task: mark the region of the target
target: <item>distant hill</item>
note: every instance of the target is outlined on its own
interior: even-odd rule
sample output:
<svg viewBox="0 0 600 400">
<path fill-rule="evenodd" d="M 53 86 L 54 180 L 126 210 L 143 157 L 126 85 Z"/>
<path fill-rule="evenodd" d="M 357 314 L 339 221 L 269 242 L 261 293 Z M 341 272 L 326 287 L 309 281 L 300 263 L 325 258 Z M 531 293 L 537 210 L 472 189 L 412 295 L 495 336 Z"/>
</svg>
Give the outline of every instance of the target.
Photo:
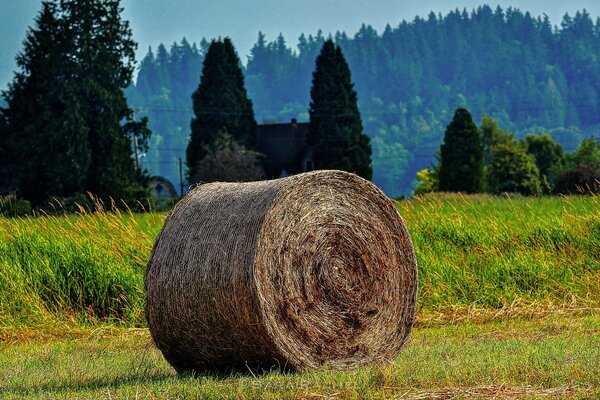
<svg viewBox="0 0 600 400">
<path fill-rule="evenodd" d="M 565 17 L 559 27 L 553 27 L 547 17 L 535 17 L 526 12 L 483 6 L 469 13 L 457 10 L 445 15 L 435 14 L 387 27 L 381 34 L 366 24 L 352 37 L 341 31 L 333 38 L 342 48 L 352 71 L 366 133 L 371 136 L 373 148 L 374 181 L 392 196 L 409 193 L 416 171 L 433 163 L 445 128 L 457 106 L 467 106 L 478 121 L 485 112 L 497 120 L 504 129 L 515 131 L 519 137 L 528 133 L 550 132 L 568 151 L 574 149 L 584 136 L 594 132 L 600 121 L 600 19 L 595 21 L 584 11 Z M 147 166 L 172 179 L 177 176 L 176 159 L 184 154 L 191 116 L 191 93 L 197 88 L 205 42 L 197 46 L 183 41 L 167 51 L 164 46 L 155 54 L 151 52 L 141 64 L 136 86 L 129 90 L 130 100 L 140 113 L 150 116 L 151 126 L 156 133 L 146 160 Z M 300 37 L 296 48 L 289 47 L 282 36 L 269 43 L 261 33 L 253 49 L 245 71 L 247 86 L 258 122 L 287 122 L 293 117 L 306 121 L 310 87 L 315 59 L 325 38 L 318 33 Z"/>
</svg>

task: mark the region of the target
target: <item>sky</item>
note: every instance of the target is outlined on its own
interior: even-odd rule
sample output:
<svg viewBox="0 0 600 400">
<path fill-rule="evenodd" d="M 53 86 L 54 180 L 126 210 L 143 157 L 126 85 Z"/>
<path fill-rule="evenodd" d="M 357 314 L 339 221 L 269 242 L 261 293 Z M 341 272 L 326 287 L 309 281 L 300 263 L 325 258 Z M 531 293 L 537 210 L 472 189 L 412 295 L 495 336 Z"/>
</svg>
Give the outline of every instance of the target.
<svg viewBox="0 0 600 400">
<path fill-rule="evenodd" d="M 511 6 L 524 11 L 530 11 L 534 16 L 548 14 L 553 24 L 558 25 L 566 11 L 573 15 L 576 10 L 586 9 L 594 19 L 600 15 L 600 0 L 521 0 L 488 2 L 481 0 L 376 0 L 372 1 L 358 0 L 263 0 L 257 1 L 235 0 L 120 0 L 124 8 L 124 17 L 131 22 L 134 38 L 139 44 L 137 55 L 139 61 L 146 53 L 150 45 L 154 48 L 160 43 L 170 44 L 185 37 L 191 42 L 198 42 L 203 38 L 230 37 L 237 49 L 242 62 L 246 63 L 249 52 L 260 31 L 266 34 L 267 40 L 274 40 L 281 32 L 289 44 L 295 46 L 301 33 L 314 34 L 321 29 L 325 35 L 343 30 L 352 37 L 363 23 L 371 25 L 380 33 L 388 22 L 393 28 L 403 20 L 411 20 L 418 15 L 425 18 L 431 11 L 445 13 L 456 8 L 470 10 L 486 3 L 495 8 L 497 4 L 504 8 Z M 15 67 L 14 57 L 20 49 L 27 30 L 41 7 L 41 0 L 0 0 L 0 89 L 4 88 L 12 78 Z"/>
</svg>

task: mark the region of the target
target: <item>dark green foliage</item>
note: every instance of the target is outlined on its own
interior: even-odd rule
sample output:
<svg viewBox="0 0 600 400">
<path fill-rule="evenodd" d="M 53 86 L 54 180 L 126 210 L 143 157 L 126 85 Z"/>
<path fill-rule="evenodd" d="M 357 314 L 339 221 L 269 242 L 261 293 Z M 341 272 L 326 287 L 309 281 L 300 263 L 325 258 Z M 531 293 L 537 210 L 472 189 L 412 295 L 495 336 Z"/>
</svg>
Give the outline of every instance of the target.
<svg viewBox="0 0 600 400">
<path fill-rule="evenodd" d="M 190 183 L 203 183 L 219 181 L 226 182 L 252 181 L 258 180 L 264 176 L 260 160 L 260 154 L 237 143 L 229 133 L 221 133 L 217 137 L 211 144 L 207 145 L 205 152 L 206 154 L 199 162 L 195 170 L 195 175 L 190 177 Z"/>
<path fill-rule="evenodd" d="M 352 84 L 350 70 L 340 48 L 334 45 L 333 41 L 327 40 L 324 44 L 316 62 L 311 91 L 311 100 L 309 108 L 310 126 L 307 141 L 312 148 L 315 165 L 316 169 L 338 169 L 356 173 L 366 179 L 372 179 L 371 152 L 370 139 L 363 133 L 362 122 L 357 103 L 357 95 Z"/>
<path fill-rule="evenodd" d="M 136 123 L 122 91 L 131 83 L 136 45 L 132 38 L 128 22 L 121 20 L 119 0 L 62 0 L 44 1 L 35 27 L 28 31 L 23 50 L 17 58 L 19 69 L 4 96 L 8 104 L 3 113 L 7 123 L 4 142 L 9 154 L 8 163 L 14 174 L 11 184 L 20 196 L 30 200 L 37 206 L 52 196 L 66 197 L 89 191 L 101 197 L 131 200 L 146 196 L 146 176 L 134 168 L 131 147 L 131 138 L 136 135 L 143 148 L 150 133 L 144 120 Z"/>
<path fill-rule="evenodd" d="M 481 136 L 484 152 L 484 165 L 488 165 L 490 161 L 490 155 L 492 148 L 502 143 L 506 143 L 514 140 L 514 135 L 504 131 L 499 127 L 498 122 L 488 115 L 487 114 L 482 117 L 481 128 Z"/>
<path fill-rule="evenodd" d="M 439 191 L 475 193 L 481 192 L 483 187 L 483 148 L 479 131 L 473 120 L 469 111 L 464 108 L 458 108 L 451 123 L 447 126 L 443 143 L 440 148 L 439 183 Z"/>
<path fill-rule="evenodd" d="M 571 154 L 567 154 L 565 158 L 565 163 L 556 184 L 555 191 L 562 194 L 575 193 L 600 193 L 600 141 L 595 139 L 595 137 L 591 137 L 581 142 L 578 148 Z"/>
<path fill-rule="evenodd" d="M 5 148 L 5 169 L 11 171 L 8 184 L 10 188 L 18 191 L 19 196 L 30 200 L 35 204 L 40 204 L 52 195 L 65 195 L 85 189 L 83 184 L 90 162 L 90 149 L 85 139 L 88 133 L 81 119 L 75 88 L 67 84 L 70 75 L 77 66 L 74 61 L 63 56 L 71 50 L 70 34 L 58 16 L 58 4 L 54 2 L 44 2 L 40 13 L 36 19 L 36 28 L 29 31 L 23 44 L 23 51 L 17 55 L 18 71 L 4 96 L 8 104 L 2 112 L 6 121 L 3 144 Z"/>
<path fill-rule="evenodd" d="M 566 171 L 558 178 L 555 189 L 555 192 L 559 194 L 579 194 L 600 193 L 600 172 L 587 165 L 578 165 L 572 169 Z"/>
<path fill-rule="evenodd" d="M 5 119 L 2 112 L 0 107 L 0 195 L 6 194 L 10 191 L 9 166 L 10 168 L 9 160 L 8 137 L 8 132 Z"/>
<path fill-rule="evenodd" d="M 255 145 L 257 124 L 255 120 L 251 102 L 248 98 L 240 65 L 240 61 L 230 40 L 226 38 L 222 40 L 211 41 L 204 59 L 200 84 L 192 96 L 194 116 L 191 123 L 191 137 L 186 152 L 189 178 L 195 176 L 197 165 L 207 154 L 207 146 L 211 145 L 219 135 L 225 132 L 231 134 L 234 140 L 240 144 L 251 148 Z"/>
<path fill-rule="evenodd" d="M 567 157 L 567 163 L 569 166 L 578 165 L 587 165 L 596 171 L 600 171 L 600 141 L 594 137 L 590 137 L 590 138 L 583 140 L 575 151 Z"/>
<path fill-rule="evenodd" d="M 368 26 L 362 26 L 353 36 L 340 32 L 334 36 L 334 42 L 341 47 L 352 71 L 358 97 L 364 130 L 373 140 L 373 180 L 391 196 L 409 192 L 416 173 L 436 162 L 435 153 L 442 141 L 445 126 L 458 105 L 466 105 L 478 122 L 484 113 L 489 113 L 503 127 L 520 137 L 533 132 L 547 132 L 567 151 L 572 151 L 600 120 L 598 97 L 600 90 L 600 24 L 583 11 L 565 19 L 556 31 L 546 16 L 535 17 L 516 9 L 492 8 L 485 5 L 470 12 L 456 10 L 444 15 L 432 14 L 387 26 L 381 33 Z M 282 37 L 268 38 L 261 34 L 251 52 L 246 71 L 246 83 L 256 111 L 256 119 L 262 122 L 288 122 L 291 116 L 303 122 L 308 120 L 309 91 L 315 60 L 326 38 L 319 32 L 315 35 L 302 35 L 291 47 Z M 174 86 L 165 81 L 164 85 L 151 95 L 165 100 L 149 112 L 153 130 L 164 134 L 164 141 L 152 144 L 159 151 L 161 162 L 171 162 L 172 149 L 182 147 L 170 138 L 185 136 L 188 128 L 176 121 L 183 117 L 190 118 L 189 104 L 177 107 L 170 97 L 175 97 Z M 176 168 L 176 163 L 150 165 L 157 171 L 167 173 L 166 168 Z M 168 67 L 168 76 L 175 76 L 175 68 Z M 154 61 L 160 65 L 158 50 Z M 147 106 L 147 102 L 142 98 L 140 105 Z"/>
<path fill-rule="evenodd" d="M 555 172 L 559 166 L 563 156 L 562 146 L 560 144 L 553 142 L 552 138 L 547 134 L 541 135 L 530 135 L 526 136 L 527 152 L 533 155 L 540 174 L 540 178 L 544 191 L 549 193 L 555 182 Z"/>
<path fill-rule="evenodd" d="M 7 195 L 5 196 L 0 196 L 0 216 L 9 217 L 17 217 L 24 216 L 28 214 L 32 211 L 32 207 L 30 202 L 26 200 L 17 198 L 13 195 Z"/>
<path fill-rule="evenodd" d="M 540 182 L 540 173 L 535 162 L 535 157 L 531 154 L 527 153 L 525 145 L 522 143 L 514 140 L 512 141 L 500 143 L 492 147 L 487 173 L 489 192 L 496 194 L 500 194 L 505 192 L 512 193 L 517 193 L 525 195 L 539 195 L 543 192 Z"/>
</svg>

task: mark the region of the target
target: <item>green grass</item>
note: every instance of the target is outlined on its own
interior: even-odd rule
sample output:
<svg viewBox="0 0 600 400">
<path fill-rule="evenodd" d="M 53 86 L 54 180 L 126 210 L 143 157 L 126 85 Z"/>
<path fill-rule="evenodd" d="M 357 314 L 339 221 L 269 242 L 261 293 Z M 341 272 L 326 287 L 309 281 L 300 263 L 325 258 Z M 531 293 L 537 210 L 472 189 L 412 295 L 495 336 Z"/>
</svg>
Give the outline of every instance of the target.
<svg viewBox="0 0 600 400">
<path fill-rule="evenodd" d="M 25 340 L 0 345 L 0 399 L 39 398 L 122 399 L 236 398 L 241 399 L 267 398 L 314 399 L 323 397 L 347 399 L 382 398 L 470 398 L 480 396 L 484 398 L 548 398 L 552 397 L 597 398 L 600 392 L 600 314 L 584 317 L 556 317 L 533 320 L 512 320 L 483 323 L 464 323 L 415 329 L 410 340 L 394 364 L 380 368 L 367 368 L 351 371 L 330 371 L 325 369 L 297 374 L 235 375 L 224 378 L 205 376 L 177 376 L 154 347 L 145 329 L 116 329 L 76 332 L 61 338 Z"/>
<path fill-rule="evenodd" d="M 452 320 L 502 318 L 508 315 L 521 316 L 567 310 L 587 311 L 600 309 L 600 201 L 597 197 L 499 198 L 484 196 L 451 196 L 447 195 L 401 202 L 397 204 L 408 225 L 416 248 L 419 265 L 419 319 L 421 323 Z M 115 323 L 132 327 L 143 326 L 143 273 L 154 241 L 166 215 L 99 212 L 76 216 L 17 219 L 0 219 L 0 328 L 43 326 L 69 324 L 81 326 Z"/>
<path fill-rule="evenodd" d="M 393 364 L 382 368 L 365 368 L 353 371 L 320 370 L 296 374 L 236 375 L 224 378 L 176 375 L 152 344 L 143 319 L 143 273 L 153 244 L 166 214 L 90 213 L 69 216 L 20 219 L 0 219 L 0 399 L 38 398 L 85 399 L 273 398 L 308 399 L 333 398 L 554 398 L 600 398 L 600 266 L 600 200 L 596 197 L 543 198 L 539 199 L 440 195 L 397 203 L 398 208 L 406 220 L 416 248 L 419 265 L 418 324 L 406 346 Z"/>
<path fill-rule="evenodd" d="M 419 303 L 421 311 L 432 314 L 438 313 L 456 317 L 477 309 L 490 310 L 493 314 L 500 310 L 521 309 L 530 305 L 533 312 L 551 308 L 600 308 L 600 199 L 587 197 L 517 198 L 499 198 L 487 196 L 475 196 L 445 195 L 398 203 L 398 207 L 407 222 L 416 248 L 420 275 Z"/>
</svg>

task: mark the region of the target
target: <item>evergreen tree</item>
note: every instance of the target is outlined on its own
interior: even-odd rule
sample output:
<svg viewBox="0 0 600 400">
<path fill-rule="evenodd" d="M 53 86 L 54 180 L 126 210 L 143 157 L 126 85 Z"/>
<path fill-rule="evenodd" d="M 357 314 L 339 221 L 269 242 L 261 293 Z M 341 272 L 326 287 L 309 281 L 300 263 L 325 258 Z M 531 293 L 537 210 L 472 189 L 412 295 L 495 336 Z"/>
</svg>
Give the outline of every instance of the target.
<svg viewBox="0 0 600 400">
<path fill-rule="evenodd" d="M 91 151 L 86 140 L 88 132 L 82 120 L 75 88 L 69 83 L 77 66 L 74 58 L 64 56 L 72 52 L 73 40 L 72 32 L 61 21 L 57 2 L 42 2 L 42 9 L 35 21 L 35 27 L 29 30 L 23 44 L 23 50 L 16 56 L 19 69 L 4 95 L 8 106 L 2 110 L 6 123 L 3 141 L 6 156 L 3 161 L 6 170 L 10 170 L 8 186 L 20 196 L 30 200 L 36 205 L 41 204 L 52 195 L 65 196 L 84 191 L 86 175 L 91 161 Z"/>
<path fill-rule="evenodd" d="M 8 172 L 8 168 L 11 166 L 8 162 L 9 155 L 8 142 L 8 132 L 5 119 L 0 108 L 0 195 L 6 194 L 10 191 L 11 187 L 10 179 L 11 177 Z"/>
<path fill-rule="evenodd" d="M 134 65 L 135 43 L 132 39 L 128 23 L 120 18 L 121 7 L 118 0 L 54 0 L 43 2 L 35 27 L 30 30 L 24 43 L 24 48 L 18 59 L 19 71 L 4 95 L 9 105 L 3 112 L 7 122 L 9 150 L 12 158 L 11 170 L 15 170 L 14 185 L 20 195 L 38 205 L 51 196 L 68 196 L 89 191 L 103 198 L 129 199 L 146 194 L 145 176 L 135 169 L 131 148 L 131 137 L 137 136 L 142 147 L 149 134 L 144 122 L 135 122 L 122 91 L 130 84 Z"/>
<path fill-rule="evenodd" d="M 338 169 L 356 173 L 366 179 L 372 179 L 371 154 L 370 139 L 363 133 L 362 122 L 357 103 L 357 96 L 352 83 L 350 70 L 340 48 L 334 45 L 333 40 L 326 40 L 316 61 L 316 68 L 313 74 L 309 112 L 310 118 L 310 126 L 307 141 L 312 148 L 316 169 Z"/>
<path fill-rule="evenodd" d="M 464 108 L 457 108 L 452 121 L 447 127 L 445 132 L 444 141 L 440 149 L 439 186 L 440 191 L 461 191 L 469 193 L 477 193 L 482 190 L 483 180 L 483 148 L 478 128 L 473 122 L 471 114 Z"/>
<path fill-rule="evenodd" d="M 121 19 L 122 8 L 119 0 L 61 0 L 61 7 L 66 14 L 64 22 L 75 35 L 75 50 L 78 55 L 77 73 L 79 78 L 75 83 L 84 123 L 88 130 L 88 139 L 91 152 L 91 160 L 85 184 L 87 190 L 103 198 L 111 197 L 129 200 L 145 196 L 147 180 L 146 176 L 136 169 L 131 150 L 132 137 L 136 137 L 140 148 L 145 149 L 150 132 L 145 119 L 140 122 L 134 121 L 133 112 L 128 106 L 123 90 L 131 84 L 135 61 L 135 50 L 137 45 L 133 39 L 129 22 Z"/>
<path fill-rule="evenodd" d="M 188 176 L 195 177 L 198 164 L 207 154 L 207 147 L 215 141 L 219 134 L 229 133 L 238 144 L 251 148 L 255 145 L 257 124 L 255 120 L 251 102 L 248 98 L 239 59 L 229 38 L 212 41 L 208 49 L 204 60 L 200 84 L 192 96 L 194 116 L 191 123 L 191 137 L 186 152 L 187 156 Z"/>
</svg>

